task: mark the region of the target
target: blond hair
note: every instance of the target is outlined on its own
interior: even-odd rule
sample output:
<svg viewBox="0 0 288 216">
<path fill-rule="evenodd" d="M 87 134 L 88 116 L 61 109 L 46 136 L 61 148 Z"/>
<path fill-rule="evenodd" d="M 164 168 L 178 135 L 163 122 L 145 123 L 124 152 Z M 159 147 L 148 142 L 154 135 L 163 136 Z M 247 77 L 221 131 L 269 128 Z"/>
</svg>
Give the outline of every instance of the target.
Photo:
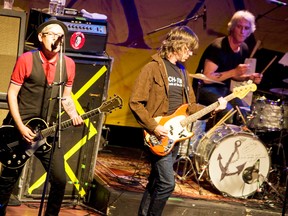
<svg viewBox="0 0 288 216">
<path fill-rule="evenodd" d="M 247 20 L 250 24 L 250 34 L 254 32 L 256 29 L 255 20 L 255 16 L 250 12 L 246 10 L 242 10 L 235 12 L 228 24 L 228 31 L 229 35 L 230 35 L 232 31 L 233 31 L 237 24 L 239 20 L 243 19 Z"/>
</svg>

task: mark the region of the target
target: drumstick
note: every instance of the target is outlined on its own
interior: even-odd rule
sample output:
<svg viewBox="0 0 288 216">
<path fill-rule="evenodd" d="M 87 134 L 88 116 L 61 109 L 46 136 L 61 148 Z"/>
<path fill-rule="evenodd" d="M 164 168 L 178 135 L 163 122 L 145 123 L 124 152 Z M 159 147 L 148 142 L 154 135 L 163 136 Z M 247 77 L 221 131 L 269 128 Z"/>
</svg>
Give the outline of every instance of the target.
<svg viewBox="0 0 288 216">
<path fill-rule="evenodd" d="M 246 121 L 241 111 L 240 110 L 240 109 L 237 105 L 236 108 L 245 126 L 247 122 Z"/>
<path fill-rule="evenodd" d="M 261 42 L 262 41 L 258 40 L 257 41 L 253 49 L 253 50 L 250 55 L 250 58 L 253 58 L 254 55 L 261 44 Z"/>
<path fill-rule="evenodd" d="M 278 55 L 274 56 L 274 57 L 264 69 L 264 71 L 263 69 L 261 73 L 262 75 L 275 60 L 276 60 L 277 56 Z"/>
<path fill-rule="evenodd" d="M 237 111 L 233 109 L 229 111 L 220 121 L 216 124 L 217 126 L 222 124 L 228 119 L 234 115 Z"/>
<path fill-rule="evenodd" d="M 213 133 L 218 126 L 221 125 L 229 118 L 233 115 L 234 115 L 236 111 L 237 110 L 233 111 L 235 109 L 232 109 L 227 112 L 229 113 L 225 113 L 227 114 L 219 120 L 204 136 L 203 139 L 204 137 L 209 138 L 211 133 Z"/>
</svg>

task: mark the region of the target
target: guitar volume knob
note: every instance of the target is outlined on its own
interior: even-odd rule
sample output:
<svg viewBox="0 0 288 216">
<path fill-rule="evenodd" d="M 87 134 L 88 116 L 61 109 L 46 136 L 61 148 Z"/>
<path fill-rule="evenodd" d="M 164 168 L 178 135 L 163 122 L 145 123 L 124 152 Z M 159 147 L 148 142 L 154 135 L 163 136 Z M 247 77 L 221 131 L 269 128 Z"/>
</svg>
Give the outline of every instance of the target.
<svg viewBox="0 0 288 216">
<path fill-rule="evenodd" d="M 13 154 L 12 157 L 14 160 L 16 158 L 16 154 Z"/>
<path fill-rule="evenodd" d="M 26 157 L 26 155 L 22 155 L 22 159 L 25 159 Z"/>
<path fill-rule="evenodd" d="M 19 159 L 17 162 L 18 165 L 22 163 L 21 162 Z"/>
<path fill-rule="evenodd" d="M 11 160 L 8 160 L 7 163 L 8 164 L 10 165 L 12 163 Z"/>
</svg>

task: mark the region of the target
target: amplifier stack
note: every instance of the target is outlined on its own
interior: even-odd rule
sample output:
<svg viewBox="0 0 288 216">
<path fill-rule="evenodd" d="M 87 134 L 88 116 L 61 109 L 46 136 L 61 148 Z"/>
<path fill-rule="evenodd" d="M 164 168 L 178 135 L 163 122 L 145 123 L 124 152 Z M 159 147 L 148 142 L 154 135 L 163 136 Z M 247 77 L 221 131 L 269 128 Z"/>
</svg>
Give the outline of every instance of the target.
<svg viewBox="0 0 288 216">
<path fill-rule="evenodd" d="M 107 20 L 91 19 L 86 18 L 81 16 L 61 15 L 53 15 L 45 13 L 40 10 L 32 9 L 30 11 L 26 35 L 26 44 L 36 48 L 39 44 L 37 33 L 37 29 L 39 25 L 40 25 L 52 16 L 63 22 L 68 28 L 68 33 L 65 38 L 65 52 L 71 53 L 75 53 L 89 55 L 101 55 L 105 54 L 105 52 L 108 34 Z"/>
</svg>

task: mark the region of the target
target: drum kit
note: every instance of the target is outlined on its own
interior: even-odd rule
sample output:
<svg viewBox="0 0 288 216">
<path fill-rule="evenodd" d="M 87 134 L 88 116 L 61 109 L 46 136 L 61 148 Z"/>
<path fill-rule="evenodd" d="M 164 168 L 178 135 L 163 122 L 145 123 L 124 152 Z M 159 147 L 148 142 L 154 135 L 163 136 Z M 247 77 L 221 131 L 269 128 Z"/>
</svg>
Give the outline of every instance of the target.
<svg viewBox="0 0 288 216">
<path fill-rule="evenodd" d="M 277 138 L 279 141 L 278 145 L 282 145 L 281 142 L 284 135 L 288 129 L 288 103 L 282 101 L 284 96 L 288 95 L 288 89 L 275 88 L 269 90 L 274 94 L 283 96 L 279 100 L 269 100 L 262 96 L 254 99 L 252 103 L 250 113 L 247 117 L 246 126 L 239 126 L 223 123 L 212 128 L 207 132 L 205 132 L 205 121 L 197 120 L 190 129 L 194 132 L 195 136 L 188 140 L 181 142 L 178 154 L 178 158 L 174 165 L 174 170 L 177 178 L 182 181 L 193 176 L 201 188 L 199 183 L 204 180 L 209 182 L 211 186 L 217 190 L 223 195 L 238 198 L 247 198 L 253 196 L 256 192 L 263 191 L 263 185 L 268 185 L 279 198 L 283 201 L 283 196 L 274 186 L 274 180 L 270 179 L 274 170 L 273 167 L 272 149 L 270 145 L 264 144 L 260 134 L 268 134 L 275 131 L 281 133 Z M 193 78 L 211 81 L 201 73 L 201 77 L 192 74 Z M 282 166 L 278 171 L 287 170 L 285 158 Z M 282 80 L 288 83 L 288 79 Z"/>
</svg>

